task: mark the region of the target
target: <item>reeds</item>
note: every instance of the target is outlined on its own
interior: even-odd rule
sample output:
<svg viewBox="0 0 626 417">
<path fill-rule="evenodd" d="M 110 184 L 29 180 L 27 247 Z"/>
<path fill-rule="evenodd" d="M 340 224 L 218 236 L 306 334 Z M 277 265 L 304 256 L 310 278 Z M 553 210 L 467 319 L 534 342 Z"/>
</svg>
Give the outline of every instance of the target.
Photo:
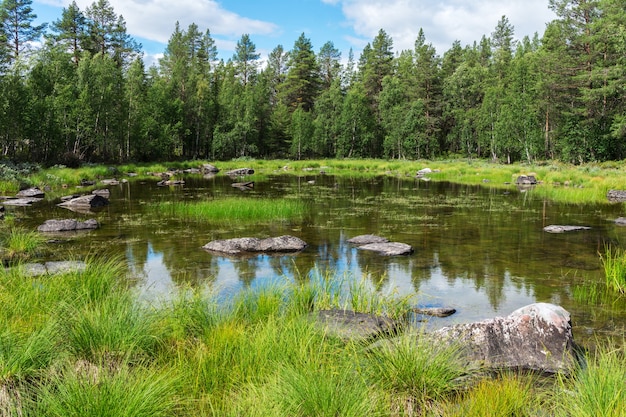
<svg viewBox="0 0 626 417">
<path fill-rule="evenodd" d="M 226 198 L 222 199 L 199 202 L 161 202 L 153 207 L 154 212 L 167 216 L 187 221 L 204 222 L 223 225 L 242 224 L 252 224 L 260 222 L 301 221 L 304 215 L 305 207 L 303 202 L 293 199 L 245 198 Z"/>
<path fill-rule="evenodd" d="M 12 227 L 0 234 L 0 258 L 13 262 L 27 259 L 38 251 L 45 241 L 44 237 L 36 231 L 31 231 L 17 227 Z"/>
<path fill-rule="evenodd" d="M 600 254 L 600 258 L 605 272 L 606 287 L 613 291 L 623 294 L 626 294 L 626 250 L 619 248 L 614 248 L 607 245 L 605 248 L 604 255 Z"/>
</svg>

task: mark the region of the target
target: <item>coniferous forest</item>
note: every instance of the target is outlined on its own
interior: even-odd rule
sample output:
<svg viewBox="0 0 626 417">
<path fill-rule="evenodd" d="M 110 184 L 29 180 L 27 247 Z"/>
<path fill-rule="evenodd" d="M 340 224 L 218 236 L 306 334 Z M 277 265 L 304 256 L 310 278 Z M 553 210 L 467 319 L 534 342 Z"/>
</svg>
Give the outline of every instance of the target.
<svg viewBox="0 0 626 417">
<path fill-rule="evenodd" d="M 277 45 L 263 61 L 248 33 L 242 35 L 230 60 L 220 59 L 209 28 L 175 25 L 160 62 L 148 68 L 144 65 L 140 45 L 127 33 L 125 21 L 106 0 L 97 0 L 83 11 L 73 2 L 56 21 L 36 27 L 32 0 L 3 0 L 0 9 L 0 144 L 3 159 L 73 166 L 82 162 L 115 162 L 203 158 L 214 160 L 237 158 L 372 158 L 409 159 L 458 156 L 511 162 L 550 159 L 579 163 L 626 158 L 626 3 L 622 0 L 545 0 L 558 17 L 547 25 L 543 34 L 530 34 L 521 40 L 505 15 L 491 32 L 467 46 L 455 41 L 445 52 L 436 51 L 421 29 L 411 50 L 394 50 L 393 40 L 382 28 L 358 56 L 343 57 L 330 40 L 316 51 L 304 33 L 291 45 Z"/>
</svg>

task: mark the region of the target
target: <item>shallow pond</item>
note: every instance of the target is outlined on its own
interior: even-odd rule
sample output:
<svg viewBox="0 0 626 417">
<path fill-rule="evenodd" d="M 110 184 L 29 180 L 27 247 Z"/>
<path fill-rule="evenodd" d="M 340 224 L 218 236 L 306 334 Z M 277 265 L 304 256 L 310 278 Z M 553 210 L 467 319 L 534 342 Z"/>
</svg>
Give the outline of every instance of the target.
<svg viewBox="0 0 626 417">
<path fill-rule="evenodd" d="M 512 186 L 508 188 L 429 182 L 413 178 L 380 177 L 371 179 L 353 179 L 326 175 L 294 176 L 276 175 L 257 180 L 253 190 L 245 192 L 232 187 L 230 178 L 221 174 L 209 179 L 189 175 L 184 186 L 158 187 L 157 180 L 133 181 L 110 187 L 110 205 L 94 215 L 80 215 L 48 203 L 25 208 L 12 208 L 25 226 L 34 228 L 49 218 L 97 218 L 102 228 L 85 234 L 56 237 L 48 246 L 48 259 L 54 259 L 101 254 L 124 256 L 138 280 L 142 296 L 154 300 L 166 298 L 183 285 L 207 285 L 227 296 L 244 287 L 261 285 L 281 279 L 308 279 L 313 275 L 332 276 L 345 282 L 363 279 L 377 291 L 385 293 L 414 294 L 418 305 L 455 307 L 459 312 L 447 319 L 430 319 L 429 325 L 435 327 L 507 314 L 524 305 L 538 301 L 560 304 L 572 313 L 576 339 L 590 341 L 611 336 L 624 337 L 626 318 L 626 303 L 623 298 L 609 305 L 590 304 L 574 296 L 584 283 L 604 281 L 599 255 L 608 243 L 626 242 L 626 227 L 615 226 L 614 219 L 623 215 L 624 206 L 620 204 L 586 205 L 557 204 L 534 197 L 532 189 L 524 192 Z M 306 203 L 307 211 L 304 222 L 228 227 L 176 220 L 154 211 L 155 202 L 222 198 L 226 196 L 244 198 L 277 197 L 298 198 Z M 295 255 L 230 258 L 205 252 L 201 247 L 211 240 L 245 236 L 268 237 L 285 234 L 297 235 L 308 243 L 307 250 Z M 415 254 L 404 257 L 384 257 L 355 249 L 345 241 L 360 234 L 374 234 L 412 245 Z M 591 230 L 557 234 L 544 233 L 543 227 L 552 224 L 591 226 Z"/>
</svg>

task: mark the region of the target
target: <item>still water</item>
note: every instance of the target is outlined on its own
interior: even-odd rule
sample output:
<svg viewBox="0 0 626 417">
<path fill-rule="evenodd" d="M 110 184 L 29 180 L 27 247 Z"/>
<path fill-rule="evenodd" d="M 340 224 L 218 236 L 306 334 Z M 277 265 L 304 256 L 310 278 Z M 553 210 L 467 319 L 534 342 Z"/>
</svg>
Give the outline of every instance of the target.
<svg viewBox="0 0 626 417">
<path fill-rule="evenodd" d="M 132 181 L 111 187 L 110 206 L 92 215 L 80 215 L 52 204 L 18 209 L 23 223 L 34 228 L 49 218 L 97 218 L 102 228 L 86 234 L 61 237 L 49 244 L 48 258 L 53 259 L 101 254 L 125 256 L 144 298 L 152 301 L 170 297 L 181 285 L 208 286 L 226 297 L 245 287 L 264 285 L 277 280 L 309 279 L 313 275 L 332 275 L 345 281 L 363 279 L 375 290 L 383 293 L 414 294 L 416 305 L 454 307 L 459 312 L 446 319 L 431 319 L 430 325 L 435 327 L 503 315 L 532 302 L 549 302 L 561 305 L 571 312 L 577 340 L 611 337 L 622 338 L 626 331 L 626 303 L 623 298 L 610 305 L 582 303 L 574 294 L 584 283 L 604 281 L 599 255 L 607 244 L 618 245 L 626 240 L 626 227 L 615 226 L 614 219 L 624 215 L 623 204 L 569 205 L 546 201 L 534 196 L 532 190 L 521 191 L 512 186 L 508 189 L 485 186 L 468 186 L 406 178 L 382 177 L 370 179 L 353 179 L 320 174 L 300 177 L 275 175 L 256 182 L 253 190 L 244 192 L 230 186 L 232 179 L 219 175 L 209 179 L 189 175 L 184 186 L 158 187 L 156 181 Z M 154 212 L 150 206 L 159 201 L 197 201 L 227 197 L 243 198 L 278 197 L 296 198 L 306 202 L 307 212 L 303 222 L 228 228 L 195 222 L 182 222 Z M 285 234 L 297 235 L 308 243 L 307 249 L 297 255 L 232 258 L 209 253 L 200 248 L 210 240 L 249 236 L 268 237 Z M 360 234 L 374 234 L 411 245 L 416 252 L 407 257 L 384 257 L 355 249 L 345 241 Z M 542 228 L 552 224 L 590 226 L 591 230 L 549 235 Z"/>
</svg>

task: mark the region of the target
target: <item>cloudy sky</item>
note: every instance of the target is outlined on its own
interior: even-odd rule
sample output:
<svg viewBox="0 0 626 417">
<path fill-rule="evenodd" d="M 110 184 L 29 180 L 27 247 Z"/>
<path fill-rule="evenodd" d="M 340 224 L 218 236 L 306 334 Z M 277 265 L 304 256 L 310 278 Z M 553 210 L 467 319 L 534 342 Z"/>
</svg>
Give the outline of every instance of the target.
<svg viewBox="0 0 626 417">
<path fill-rule="evenodd" d="M 148 62 L 161 55 L 177 20 L 183 29 L 195 22 L 202 31 L 209 29 L 216 42 L 221 58 L 231 59 L 237 42 L 243 34 L 248 34 L 263 58 L 280 43 L 287 50 L 291 49 L 296 39 L 303 33 L 310 39 L 316 53 L 325 42 L 330 41 L 340 50 L 345 60 L 351 47 L 357 59 L 364 45 L 372 41 L 381 27 L 392 38 L 395 52 L 412 48 L 420 28 L 424 29 L 427 42 L 432 44 L 441 56 L 458 39 L 463 46 L 480 40 L 483 35 L 490 36 L 500 18 L 505 14 L 515 29 L 515 36 L 520 39 L 527 35 L 531 36 L 536 32 L 542 35 L 546 24 L 556 17 L 548 8 L 548 0 L 109 0 L 116 13 L 125 17 L 128 31 L 137 41 L 142 43 Z M 59 19 L 63 7 L 67 7 L 71 0 L 34 0 L 32 6 L 40 21 L 50 22 Z M 95 0 L 75 0 L 83 12 Z"/>
</svg>

